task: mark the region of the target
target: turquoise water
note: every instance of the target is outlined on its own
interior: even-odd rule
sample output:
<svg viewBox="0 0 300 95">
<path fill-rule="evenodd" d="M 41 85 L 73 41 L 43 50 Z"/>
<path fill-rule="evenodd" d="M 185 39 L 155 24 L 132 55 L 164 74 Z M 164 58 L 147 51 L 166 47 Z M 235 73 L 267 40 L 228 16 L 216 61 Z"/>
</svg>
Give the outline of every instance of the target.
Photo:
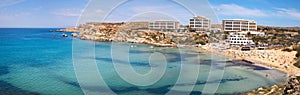
<svg viewBox="0 0 300 95">
<path fill-rule="evenodd" d="M 99 94 L 107 95 L 111 91 L 117 94 L 128 95 L 139 95 L 143 94 L 152 95 L 161 95 L 170 92 L 181 94 L 186 94 L 190 92 L 189 88 L 193 88 L 191 94 L 196 94 L 215 92 L 210 90 L 216 90 L 216 94 L 234 94 L 252 90 L 262 86 L 269 86 L 283 82 L 286 78 L 284 73 L 278 71 L 256 66 L 235 64 L 228 62 L 224 56 L 216 55 L 190 48 L 175 48 L 157 47 L 151 48 L 147 45 L 124 43 L 98 42 L 84 41 L 70 37 L 66 38 L 61 37 L 61 33 L 48 31 L 53 29 L 9 29 L 1 28 L 0 33 L 0 95 L 38 95 L 66 95 Z M 161 77 L 153 84 L 145 86 L 139 86 L 125 79 L 117 73 L 114 64 L 120 68 L 120 72 L 129 72 L 126 66 L 131 66 L 138 74 L 146 74 L 151 70 L 160 70 L 155 68 L 160 68 L 165 61 L 166 63 L 166 69 Z M 138 80 L 137 83 L 146 83 L 158 77 L 152 77 L 141 79 L 131 74 L 126 74 L 122 76 L 126 76 Z M 96 84 L 100 81 L 95 72 L 100 73 L 101 77 L 105 82 L 101 84 Z M 86 79 L 78 83 L 77 77 Z M 99 71 L 92 71 L 95 67 Z M 182 81 L 177 80 L 182 76 Z M 264 74 L 269 74 L 268 78 Z M 194 77 L 198 80 L 193 81 Z M 128 49 L 129 52 L 123 51 Z M 74 69 L 74 66 L 79 66 Z M 127 64 L 128 59 L 130 63 Z M 156 53 L 157 55 L 151 56 Z M 159 73 L 153 75 L 159 75 Z"/>
</svg>

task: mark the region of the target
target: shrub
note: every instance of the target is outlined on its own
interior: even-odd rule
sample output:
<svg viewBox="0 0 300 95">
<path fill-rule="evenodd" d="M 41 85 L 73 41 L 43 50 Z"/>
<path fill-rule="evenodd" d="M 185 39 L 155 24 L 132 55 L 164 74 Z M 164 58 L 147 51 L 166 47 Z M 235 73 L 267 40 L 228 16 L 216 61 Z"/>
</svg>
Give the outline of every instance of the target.
<svg viewBox="0 0 300 95">
<path fill-rule="evenodd" d="M 286 48 L 281 51 L 293 52 L 292 51 L 294 50 L 287 48 Z"/>
<path fill-rule="evenodd" d="M 296 76 L 296 77 L 298 80 L 299 82 L 300 80 L 300 76 Z"/>
<path fill-rule="evenodd" d="M 299 60 L 293 65 L 295 66 L 299 68 L 300 68 L 300 61 Z"/>
<path fill-rule="evenodd" d="M 205 45 L 206 43 L 203 41 L 199 41 L 201 42 L 197 42 L 197 44 Z"/>
<path fill-rule="evenodd" d="M 299 56 L 300 58 L 300 50 L 297 50 L 297 52 L 295 56 L 298 58 Z"/>
<path fill-rule="evenodd" d="M 300 57 L 300 52 L 298 50 L 295 56 L 298 57 L 296 58 Z"/>
<path fill-rule="evenodd" d="M 293 51 L 297 51 L 300 50 L 300 46 L 293 46 Z"/>
</svg>

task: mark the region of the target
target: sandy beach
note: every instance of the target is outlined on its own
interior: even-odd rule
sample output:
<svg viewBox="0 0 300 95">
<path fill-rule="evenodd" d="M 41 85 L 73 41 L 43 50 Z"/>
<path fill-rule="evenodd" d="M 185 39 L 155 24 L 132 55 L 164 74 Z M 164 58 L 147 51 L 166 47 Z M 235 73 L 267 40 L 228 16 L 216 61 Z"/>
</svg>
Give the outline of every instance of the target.
<svg viewBox="0 0 300 95">
<path fill-rule="evenodd" d="M 298 68 L 293 65 L 296 61 L 295 62 L 295 57 L 296 51 L 288 52 L 283 51 L 279 50 L 257 50 L 245 51 L 228 49 L 226 50 L 220 50 L 216 48 L 212 48 L 208 46 L 204 46 L 200 48 L 203 49 L 204 49 L 210 52 L 221 54 L 232 58 L 239 59 L 244 59 L 252 62 L 256 64 L 253 65 L 257 65 L 267 67 L 272 69 L 276 69 L 284 72 L 290 75 L 293 75 L 300 76 L 300 68 Z"/>
</svg>

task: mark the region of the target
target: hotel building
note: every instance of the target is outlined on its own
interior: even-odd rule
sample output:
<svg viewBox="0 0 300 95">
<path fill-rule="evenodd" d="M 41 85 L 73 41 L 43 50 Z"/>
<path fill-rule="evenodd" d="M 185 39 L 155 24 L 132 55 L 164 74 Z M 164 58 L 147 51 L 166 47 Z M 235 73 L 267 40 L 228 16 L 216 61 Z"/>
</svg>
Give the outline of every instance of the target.
<svg viewBox="0 0 300 95">
<path fill-rule="evenodd" d="M 161 20 L 156 20 L 158 21 L 154 21 L 150 22 L 148 27 L 150 30 L 154 30 L 166 32 L 176 32 L 179 28 L 179 22 L 177 21 Z"/>
<path fill-rule="evenodd" d="M 222 21 L 223 29 L 224 32 L 233 32 L 248 31 L 257 31 L 257 23 L 253 20 L 236 19 L 230 19 L 232 20 L 224 20 Z"/>
<path fill-rule="evenodd" d="M 210 19 L 207 18 L 203 16 L 196 16 L 192 18 L 191 18 L 189 23 L 189 27 L 194 30 L 197 31 L 209 31 L 210 29 L 211 23 Z"/>
<path fill-rule="evenodd" d="M 253 41 L 248 39 L 245 35 L 237 33 L 230 33 L 229 38 L 228 36 L 227 43 L 229 43 L 231 45 L 248 45 L 248 44 L 252 45 L 255 43 Z"/>
</svg>

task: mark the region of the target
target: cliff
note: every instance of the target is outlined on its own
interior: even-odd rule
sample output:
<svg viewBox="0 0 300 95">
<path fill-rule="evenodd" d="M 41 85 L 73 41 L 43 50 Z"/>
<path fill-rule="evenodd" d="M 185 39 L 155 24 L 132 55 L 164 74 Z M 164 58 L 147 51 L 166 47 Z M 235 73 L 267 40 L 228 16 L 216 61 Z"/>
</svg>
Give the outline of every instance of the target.
<svg viewBox="0 0 300 95">
<path fill-rule="evenodd" d="M 206 34 L 192 33 L 167 32 L 162 32 L 152 31 L 147 29 L 149 23 L 145 22 L 131 22 L 123 23 L 125 22 L 117 23 L 104 23 L 90 22 L 92 23 L 88 23 L 77 26 L 75 30 L 81 33 L 75 37 L 77 37 L 84 40 L 105 41 L 129 42 L 136 43 L 140 43 L 149 44 L 157 46 L 176 46 L 177 44 L 184 45 L 191 45 L 204 44 L 209 42 L 209 38 Z"/>
</svg>

